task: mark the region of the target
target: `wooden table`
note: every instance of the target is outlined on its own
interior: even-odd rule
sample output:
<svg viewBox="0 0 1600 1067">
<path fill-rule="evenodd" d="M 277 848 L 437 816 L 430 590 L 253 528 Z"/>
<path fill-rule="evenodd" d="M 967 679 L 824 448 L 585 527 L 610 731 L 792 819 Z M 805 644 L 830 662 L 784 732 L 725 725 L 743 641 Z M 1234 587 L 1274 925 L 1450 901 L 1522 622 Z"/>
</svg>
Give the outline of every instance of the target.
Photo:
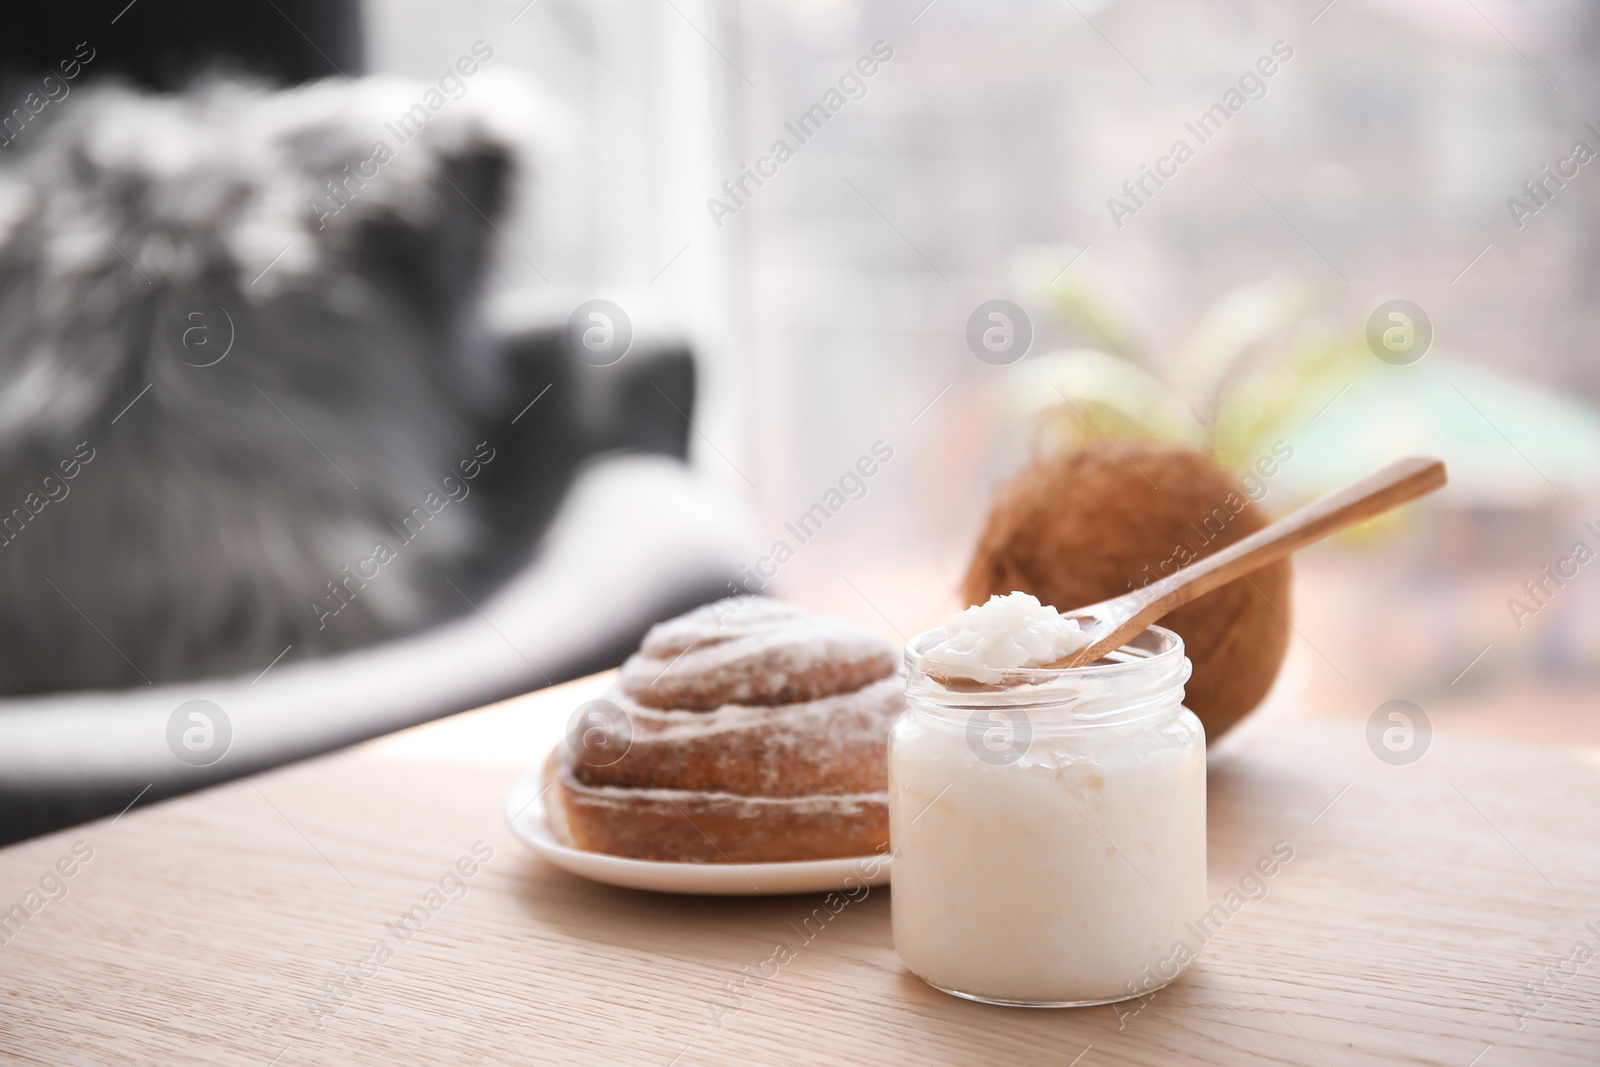
<svg viewBox="0 0 1600 1067">
<path fill-rule="evenodd" d="M 0 934 L 0 1059 L 41 1064 L 621 1063 L 663 1067 L 709 1063 L 1081 1064 L 1438 1064 L 1447 1067 L 1600 1063 L 1600 752 L 1485 743 L 1438 734 L 1420 763 L 1393 767 L 1374 758 L 1358 725 L 1271 715 L 1245 724 L 1211 754 L 1210 889 L 1220 901 L 1278 841 L 1295 854 L 1211 939 L 1182 980 L 1141 1003 L 1072 1011 L 1020 1011 L 972 1004 L 935 992 L 904 971 L 891 945 L 887 890 L 847 905 L 807 944 L 795 932 L 817 898 L 677 898 L 592 885 L 546 865 L 508 833 L 500 809 L 509 785 L 559 737 L 568 712 L 606 682 L 601 676 L 463 715 L 326 757 L 0 851 L 0 909 L 47 885 L 38 912 Z M 796 958 L 736 996 L 727 986 L 768 960 L 781 940 Z M 1581 941 L 1597 956 L 1581 966 L 1572 953 Z"/>
</svg>

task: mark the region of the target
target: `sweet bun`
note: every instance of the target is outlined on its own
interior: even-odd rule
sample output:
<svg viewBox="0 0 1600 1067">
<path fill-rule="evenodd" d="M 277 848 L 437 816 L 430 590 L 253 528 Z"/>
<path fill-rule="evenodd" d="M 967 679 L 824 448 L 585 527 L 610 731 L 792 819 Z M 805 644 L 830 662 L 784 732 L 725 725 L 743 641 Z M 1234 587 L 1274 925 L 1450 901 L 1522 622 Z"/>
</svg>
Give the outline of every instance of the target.
<svg viewBox="0 0 1600 1067">
<path fill-rule="evenodd" d="M 888 840 L 886 761 L 888 732 L 905 705 L 895 646 L 854 626 L 765 598 L 740 598 L 715 603 L 655 627 L 622 668 L 603 710 L 553 753 L 546 772 L 558 784 L 551 825 L 579 848 L 644 859 L 704 863 L 779 862 L 872 854 Z"/>
<path fill-rule="evenodd" d="M 804 702 L 851 691 L 895 671 L 899 659 L 894 648 L 873 635 L 841 621 L 760 596 L 720 601 L 651 628 L 638 653 L 625 662 L 618 677 L 622 691 L 639 704 L 661 709 L 708 710 L 732 704 L 761 706 Z"/>
</svg>

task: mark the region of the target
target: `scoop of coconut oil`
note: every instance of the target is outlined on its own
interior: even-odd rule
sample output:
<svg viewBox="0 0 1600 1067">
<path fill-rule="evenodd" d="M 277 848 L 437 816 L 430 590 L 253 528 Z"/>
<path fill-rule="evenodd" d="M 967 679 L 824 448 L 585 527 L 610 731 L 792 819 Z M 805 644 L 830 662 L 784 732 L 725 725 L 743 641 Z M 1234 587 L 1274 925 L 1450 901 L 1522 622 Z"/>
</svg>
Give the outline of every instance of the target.
<svg viewBox="0 0 1600 1067">
<path fill-rule="evenodd" d="M 1051 663 L 1090 643 L 1076 620 L 1066 618 L 1053 608 L 1042 604 L 1035 596 L 1019 591 L 1004 595 L 992 595 L 988 601 L 958 613 L 942 626 L 942 638 L 923 652 L 928 661 L 947 670 L 1035 668 Z"/>
</svg>

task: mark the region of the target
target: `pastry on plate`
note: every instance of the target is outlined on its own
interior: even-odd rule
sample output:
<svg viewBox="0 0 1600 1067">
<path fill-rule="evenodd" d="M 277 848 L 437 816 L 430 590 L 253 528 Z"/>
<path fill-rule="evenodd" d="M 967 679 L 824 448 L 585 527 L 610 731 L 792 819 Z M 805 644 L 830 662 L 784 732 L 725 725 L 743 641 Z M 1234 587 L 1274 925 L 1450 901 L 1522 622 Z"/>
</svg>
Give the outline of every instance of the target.
<svg viewBox="0 0 1600 1067">
<path fill-rule="evenodd" d="M 587 850 L 656 861 L 715 863 L 779 862 L 870 855 L 887 845 L 886 747 L 889 728 L 905 707 L 896 647 L 855 626 L 766 598 L 752 597 L 720 601 L 656 626 L 620 670 L 615 688 L 587 708 L 545 767 L 556 783 L 549 811 L 557 835 Z"/>
</svg>

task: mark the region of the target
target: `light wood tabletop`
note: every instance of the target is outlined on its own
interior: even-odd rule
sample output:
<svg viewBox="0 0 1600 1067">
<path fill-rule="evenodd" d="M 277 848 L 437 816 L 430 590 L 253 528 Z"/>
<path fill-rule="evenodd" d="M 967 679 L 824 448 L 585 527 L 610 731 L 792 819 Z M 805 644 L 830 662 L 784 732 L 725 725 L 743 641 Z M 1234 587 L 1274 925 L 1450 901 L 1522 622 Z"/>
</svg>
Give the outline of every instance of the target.
<svg viewBox="0 0 1600 1067">
<path fill-rule="evenodd" d="M 891 945 L 888 889 L 877 889 L 804 928 L 820 897 L 693 898 L 593 885 L 549 866 L 513 838 L 500 813 L 508 789 L 559 739 L 569 712 L 607 682 L 601 675 L 0 851 L 0 906 L 13 918 L 0 931 L 0 1058 L 38 1064 L 629 1064 L 656 1067 L 746 1063 L 1045 1064 L 1435 1064 L 1447 1067 L 1600 1063 L 1600 752 L 1483 742 L 1437 732 L 1422 760 L 1394 767 L 1369 750 L 1364 725 L 1271 714 L 1248 721 L 1210 753 L 1210 894 L 1229 914 L 1182 979 L 1141 1002 L 1066 1011 L 1005 1010 L 936 993 L 904 970 Z M 1294 855 L 1259 883 L 1247 876 L 1281 841 Z M 791 949 L 781 967 L 765 966 L 781 942 Z"/>
</svg>

